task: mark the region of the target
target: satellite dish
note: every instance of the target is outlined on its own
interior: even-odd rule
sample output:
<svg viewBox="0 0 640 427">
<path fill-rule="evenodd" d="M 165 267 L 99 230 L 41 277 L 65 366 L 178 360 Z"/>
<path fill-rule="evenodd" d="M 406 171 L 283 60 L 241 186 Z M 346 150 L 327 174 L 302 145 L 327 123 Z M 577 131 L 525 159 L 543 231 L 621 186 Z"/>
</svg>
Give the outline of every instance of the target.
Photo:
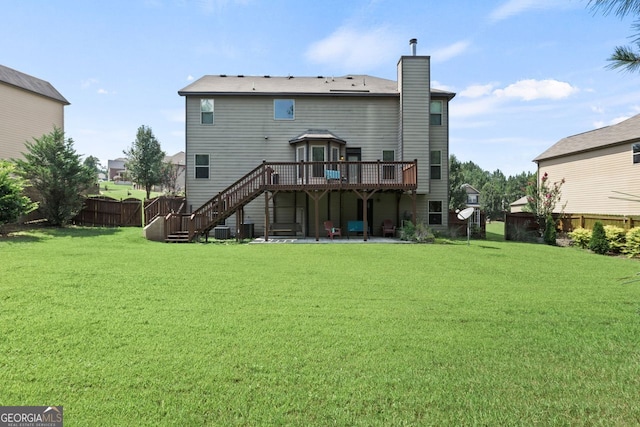
<svg viewBox="0 0 640 427">
<path fill-rule="evenodd" d="M 458 219 L 462 220 L 466 220 L 467 219 L 473 214 L 474 210 L 474 208 L 473 207 L 469 207 L 457 213 L 457 215 Z"/>
</svg>

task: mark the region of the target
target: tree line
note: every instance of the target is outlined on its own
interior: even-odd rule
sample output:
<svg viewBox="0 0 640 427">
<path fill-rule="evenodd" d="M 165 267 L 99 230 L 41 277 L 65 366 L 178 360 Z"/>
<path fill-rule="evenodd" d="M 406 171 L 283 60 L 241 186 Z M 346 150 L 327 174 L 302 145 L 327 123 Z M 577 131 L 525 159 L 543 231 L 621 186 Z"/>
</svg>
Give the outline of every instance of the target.
<svg viewBox="0 0 640 427">
<path fill-rule="evenodd" d="M 449 162 L 449 177 L 450 195 L 449 206 L 450 210 L 462 209 L 466 206 L 467 194 L 462 185 L 468 184 L 480 192 L 480 207 L 486 214 L 488 219 L 498 220 L 503 218 L 505 211 L 509 211 L 509 205 L 527 194 L 527 190 L 532 184 L 537 182 L 536 173 L 523 172 L 514 176 L 507 176 L 497 168 L 494 172 L 486 171 L 472 161 L 460 162 L 454 155 L 450 155 Z"/>
</svg>

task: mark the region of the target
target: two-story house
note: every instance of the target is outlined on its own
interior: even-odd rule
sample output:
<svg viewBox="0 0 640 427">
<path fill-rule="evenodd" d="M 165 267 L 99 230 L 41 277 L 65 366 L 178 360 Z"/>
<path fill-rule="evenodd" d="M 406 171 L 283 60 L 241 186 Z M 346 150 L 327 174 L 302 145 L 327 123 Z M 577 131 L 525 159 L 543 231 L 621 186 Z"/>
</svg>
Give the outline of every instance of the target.
<svg viewBox="0 0 640 427">
<path fill-rule="evenodd" d="M 449 102 L 456 94 L 430 88 L 430 57 L 415 55 L 416 39 L 411 39 L 412 55 L 402 56 L 397 65 L 397 81 L 362 75 L 302 77 L 286 76 L 206 75 L 178 92 L 186 99 L 186 192 L 191 234 L 207 232 L 224 220 L 234 230 L 241 230 L 240 224 L 253 222 L 257 234 L 269 235 L 281 231 L 304 236 L 324 236 L 323 223 L 329 221 L 345 233 L 358 224 L 366 240 L 368 234 L 381 234 L 380 225 L 386 218 L 401 226 L 403 220 L 419 221 L 436 230 L 446 230 L 448 219 Z"/>
<path fill-rule="evenodd" d="M 638 202 L 640 182 L 640 114 L 616 124 L 570 136 L 561 139 L 533 160 L 538 166 L 538 180 L 547 173 L 550 182 L 565 181 L 561 188 L 561 199 L 555 210 L 575 214 L 633 215 L 640 215 L 640 206 Z"/>
<path fill-rule="evenodd" d="M 48 82 L 13 69 L 0 65 L 0 159 L 22 158 L 22 154 L 25 150 L 25 142 L 31 142 L 33 138 L 37 138 L 49 133 L 56 127 L 64 130 L 64 106 L 69 105 L 68 101 Z"/>
</svg>

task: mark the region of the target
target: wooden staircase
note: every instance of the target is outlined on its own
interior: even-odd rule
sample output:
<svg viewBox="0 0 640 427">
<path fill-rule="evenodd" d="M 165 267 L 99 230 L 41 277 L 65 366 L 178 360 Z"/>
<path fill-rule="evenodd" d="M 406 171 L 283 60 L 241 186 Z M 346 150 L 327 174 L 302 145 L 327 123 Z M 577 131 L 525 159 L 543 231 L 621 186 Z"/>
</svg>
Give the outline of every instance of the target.
<svg viewBox="0 0 640 427">
<path fill-rule="evenodd" d="M 207 235 L 216 226 L 245 206 L 265 191 L 265 186 L 270 180 L 270 170 L 264 162 L 244 176 L 209 200 L 189 215 L 174 213 L 170 213 L 165 216 L 165 241 L 179 243 L 190 242 L 199 236 Z"/>
</svg>

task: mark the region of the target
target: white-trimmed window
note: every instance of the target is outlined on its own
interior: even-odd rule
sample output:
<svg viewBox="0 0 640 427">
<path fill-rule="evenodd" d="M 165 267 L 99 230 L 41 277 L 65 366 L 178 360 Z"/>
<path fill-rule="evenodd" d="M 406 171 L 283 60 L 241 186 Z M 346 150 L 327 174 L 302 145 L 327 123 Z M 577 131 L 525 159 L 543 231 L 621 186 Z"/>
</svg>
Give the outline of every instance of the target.
<svg viewBox="0 0 640 427">
<path fill-rule="evenodd" d="M 633 158 L 633 164 L 640 163 L 640 143 L 634 143 L 632 146 Z"/>
<path fill-rule="evenodd" d="M 442 217 L 443 213 L 442 208 L 443 204 L 442 201 L 428 201 L 428 221 L 429 225 L 442 225 Z"/>
<path fill-rule="evenodd" d="M 200 99 L 200 112 L 201 124 L 210 125 L 214 123 L 214 99 Z"/>
<path fill-rule="evenodd" d="M 395 179 L 395 165 L 383 165 L 382 175 L 383 174 L 382 178 L 385 179 L 391 180 Z M 395 150 L 382 150 L 382 162 L 391 162 L 395 161 Z"/>
<path fill-rule="evenodd" d="M 195 179 L 209 179 L 210 163 L 209 154 L 195 154 Z"/>
<path fill-rule="evenodd" d="M 432 100 L 430 103 L 430 124 L 438 126 L 442 125 L 442 118 L 443 106 L 442 101 L 438 100 Z"/>
<path fill-rule="evenodd" d="M 292 99 L 274 99 L 274 120 L 295 120 L 295 101 Z"/>
<path fill-rule="evenodd" d="M 431 150 L 430 153 L 430 179 L 435 180 L 440 180 L 442 177 L 442 169 L 441 150 Z"/>
</svg>

